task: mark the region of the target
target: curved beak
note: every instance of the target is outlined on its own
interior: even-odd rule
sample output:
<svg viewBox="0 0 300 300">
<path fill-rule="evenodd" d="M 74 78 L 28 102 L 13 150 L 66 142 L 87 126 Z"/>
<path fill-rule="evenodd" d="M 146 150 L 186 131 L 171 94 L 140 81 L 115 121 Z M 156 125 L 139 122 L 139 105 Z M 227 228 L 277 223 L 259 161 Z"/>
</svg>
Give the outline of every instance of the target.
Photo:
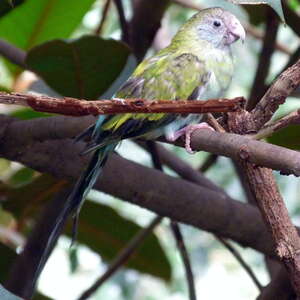
<svg viewBox="0 0 300 300">
<path fill-rule="evenodd" d="M 231 19 L 228 25 L 229 40 L 229 44 L 233 43 L 239 39 L 241 39 L 242 42 L 244 42 L 246 35 L 245 31 L 243 27 L 239 21 L 235 17 Z"/>
</svg>

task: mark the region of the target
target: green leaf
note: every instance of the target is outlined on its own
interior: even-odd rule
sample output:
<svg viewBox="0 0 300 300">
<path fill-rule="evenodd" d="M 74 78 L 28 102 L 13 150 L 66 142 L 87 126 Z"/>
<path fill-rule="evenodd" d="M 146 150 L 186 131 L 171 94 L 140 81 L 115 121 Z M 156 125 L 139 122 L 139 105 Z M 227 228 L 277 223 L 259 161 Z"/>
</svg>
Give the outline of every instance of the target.
<svg viewBox="0 0 300 300">
<path fill-rule="evenodd" d="M 1 17 L 8 13 L 15 8 L 24 2 L 26 0 L 8 0 L 6 1 L 1 1 L 0 4 L 0 17 Z"/>
<path fill-rule="evenodd" d="M 78 255 L 78 251 L 77 247 L 71 247 L 68 252 L 69 258 L 70 270 L 71 274 L 75 273 L 78 268 L 79 264 Z"/>
<path fill-rule="evenodd" d="M 284 23 L 285 21 L 284 14 L 283 12 L 281 0 L 226 0 L 228 1 L 237 4 L 246 4 L 253 5 L 266 4 L 273 8 L 279 16 Z"/>
<path fill-rule="evenodd" d="M 298 150 L 300 150 L 300 125 L 291 125 L 286 128 L 282 129 L 279 131 L 275 132 L 272 136 L 268 138 L 268 142 L 291 149 Z"/>
<path fill-rule="evenodd" d="M 5 92 L 9 93 L 12 92 L 10 89 L 4 86 L 0 85 L 0 90 L 1 92 Z"/>
<path fill-rule="evenodd" d="M 9 42 L 19 48 L 27 50 L 38 44 L 57 38 L 68 38 L 80 23 L 83 17 L 95 1 L 95 0 L 70 1 L 54 0 L 26 0 L 23 4 L 12 10 L 11 12 L 0 19 L 0 38 Z M 7 66 L 11 73 L 17 74 L 19 69 L 17 66 L 7 62 Z"/>
<path fill-rule="evenodd" d="M 293 10 L 296 11 L 300 6 L 300 1 L 298 0 L 289 0 L 288 3 L 289 7 Z"/>
<path fill-rule="evenodd" d="M 22 120 L 27 120 L 37 118 L 52 116 L 52 114 L 40 112 L 35 111 L 29 108 L 23 108 L 25 109 L 20 109 L 12 112 L 9 114 L 13 117 L 18 118 Z"/>
<path fill-rule="evenodd" d="M 2 205 L 4 209 L 12 213 L 14 216 L 19 217 L 24 215 L 29 216 L 36 214 L 36 212 L 40 210 L 40 208 L 58 192 L 65 187 L 65 182 L 57 179 L 47 174 L 43 174 L 30 183 L 24 186 L 17 188 L 10 188 L 6 187 L 6 190 L 2 193 L 5 195 L 6 201 Z"/>
<path fill-rule="evenodd" d="M 26 167 L 23 167 L 14 174 L 9 180 L 9 184 L 14 187 L 19 187 L 23 186 L 27 184 L 33 180 L 34 170 L 31 169 Z"/>
<path fill-rule="evenodd" d="M 143 228 L 119 215 L 111 208 L 107 206 L 90 201 L 86 201 L 80 214 L 78 229 L 78 242 L 87 245 L 94 251 L 100 254 L 105 260 L 110 261 L 118 254 L 121 249 L 125 247 L 131 238 Z M 147 273 L 165 280 L 170 280 L 171 274 L 171 269 L 170 264 L 155 234 L 151 233 L 130 259 L 126 266 L 137 270 L 144 273 Z M 70 222 L 67 227 L 67 234 L 71 237 L 72 225 Z"/>
<path fill-rule="evenodd" d="M 36 45 L 55 38 L 68 38 L 78 25 L 95 0 L 73 1 L 49 0 L 26 0 L 24 4 L 16 8 L 0 20 L 0 37 L 10 42 L 16 46 L 25 50 L 29 49 Z"/>
<path fill-rule="evenodd" d="M 62 95 L 72 97 L 88 99 L 95 99 L 101 95 L 114 81 L 118 76 L 126 64 L 130 52 L 127 46 L 119 42 L 112 40 L 105 40 L 99 37 L 93 36 L 84 36 L 77 40 L 70 41 L 54 40 L 33 48 L 27 55 L 26 62 L 30 69 L 39 74 L 50 87 Z"/>
<path fill-rule="evenodd" d="M 33 298 L 33 300 L 52 300 L 52 298 L 46 296 L 40 293 L 36 293 Z"/>
<path fill-rule="evenodd" d="M 256 26 L 266 21 L 266 6 L 260 5 L 261 6 L 248 5 L 244 5 L 243 7 L 247 12 L 249 16 L 249 19 L 250 23 Z"/>
<path fill-rule="evenodd" d="M 5 245 L 1 243 L 0 244 L 0 255 L 2 259 L 0 261 L 0 282 L 3 283 L 7 278 L 8 273 L 11 266 L 17 255 L 14 251 Z M 0 294 L 1 296 L 1 291 Z"/>
</svg>

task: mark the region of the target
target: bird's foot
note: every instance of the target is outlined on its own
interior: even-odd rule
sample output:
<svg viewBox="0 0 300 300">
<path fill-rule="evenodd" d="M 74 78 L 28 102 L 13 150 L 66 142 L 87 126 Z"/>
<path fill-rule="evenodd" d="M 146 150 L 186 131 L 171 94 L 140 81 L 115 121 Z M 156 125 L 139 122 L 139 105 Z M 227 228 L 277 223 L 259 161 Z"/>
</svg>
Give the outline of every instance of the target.
<svg viewBox="0 0 300 300">
<path fill-rule="evenodd" d="M 185 127 L 166 136 L 166 139 L 169 141 L 173 142 L 177 140 L 180 137 L 184 135 L 185 135 L 185 148 L 188 153 L 193 154 L 195 153 L 192 149 L 190 144 L 191 140 L 191 136 L 194 131 L 198 129 L 208 129 L 214 131 L 216 131 L 214 129 L 205 122 L 201 122 L 203 123 L 196 124 L 192 124 Z"/>
</svg>

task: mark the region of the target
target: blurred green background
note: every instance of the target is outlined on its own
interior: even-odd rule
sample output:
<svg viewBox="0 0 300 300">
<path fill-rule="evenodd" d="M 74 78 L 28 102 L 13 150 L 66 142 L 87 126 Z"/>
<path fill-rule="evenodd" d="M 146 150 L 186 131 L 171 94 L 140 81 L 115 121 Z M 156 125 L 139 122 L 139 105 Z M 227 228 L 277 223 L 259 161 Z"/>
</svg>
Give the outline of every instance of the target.
<svg viewBox="0 0 300 300">
<path fill-rule="evenodd" d="M 0 63 L 0 89 L 6 91 L 28 91 L 90 99 L 110 97 L 136 66 L 136 62 L 128 47 L 119 42 L 121 35 L 118 15 L 115 6 L 111 3 L 101 33 L 101 39 L 93 36 L 99 27 L 106 1 L 85 0 L 81 1 L 28 0 L 18 1 L 12 6 L 3 0 L 0 6 L 0 38 L 26 51 L 30 50 L 26 60 L 27 65 L 38 74 L 40 78 L 1 58 Z M 41 276 L 38 287 L 40 294 L 36 299 L 44 299 L 41 294 L 53 299 L 64 300 L 75 299 L 101 275 L 109 262 L 135 233 L 150 222 L 153 217 L 153 213 L 93 190 L 80 216 L 78 246 L 70 249 L 68 231 L 60 239 Z M 187 290 L 183 267 L 169 227 L 169 223 L 166 219 L 147 240 L 130 262 L 98 290 L 90 299 L 105 299 L 156 300 L 160 299 L 179 300 L 187 299 Z M 1 264 L 1 283 L 5 280 L 11 262 L 22 246 L 44 204 L 66 185 L 66 183 L 4 159 L 0 159 L 0 197 L 3 203 L 0 213 L 0 255 L 7 258 Z M 226 299 L 236 300 L 253 299 L 259 294 L 254 284 L 232 255 L 211 234 L 183 225 L 182 229 L 192 261 L 198 297 L 205 300 Z M 243 96 L 247 97 L 252 85 L 263 40 L 248 34 L 245 44 L 237 43 L 233 46 L 237 67 L 228 97 Z M 175 32 L 195 11 L 171 2 L 162 20 L 162 25 L 147 56 L 167 45 Z M 247 201 L 231 161 L 221 156 L 206 174 L 236 200 Z M 193 3 L 202 7 L 221 6 L 236 14 L 242 22 L 260 32 L 264 31 L 266 6 L 238 6 L 222 0 L 194 0 Z M 268 80 L 270 83 L 288 61 L 290 56 L 299 46 L 299 36 L 288 26 L 281 24 L 277 40 L 287 51 L 276 50 L 273 56 Z M 299 215 L 300 209 L 299 195 L 300 182 L 292 176 L 281 176 L 275 173 L 281 191 L 295 224 L 300 225 Z M 267 284 L 269 280 L 262 255 L 253 250 L 234 245 L 252 268 L 262 284 Z M 147 153 L 130 141 L 124 141 L 118 150 L 121 155 L 144 165 L 151 166 L 151 161 Z M 273 136 L 269 141 L 295 149 L 300 149 L 299 126 L 290 128 Z M 208 153 L 201 152 L 191 156 L 182 149 L 171 146 L 165 146 L 195 168 L 199 168 L 208 157 Z M 29 109 L 0 105 L 1 114 L 7 114 L 23 119 L 49 116 Z M 300 102 L 296 95 L 289 98 L 277 113 L 277 117 L 300 107 Z M 123 0 L 126 17 L 131 18 L 131 1 Z M 288 2 L 291 11 L 299 12 L 300 5 L 298 0 Z M 78 86 L 76 74 L 82 74 L 82 86 Z M 77 65 L 73 56 L 74 51 L 83 64 Z M 166 172 L 175 176 L 173 172 L 166 168 Z"/>
</svg>

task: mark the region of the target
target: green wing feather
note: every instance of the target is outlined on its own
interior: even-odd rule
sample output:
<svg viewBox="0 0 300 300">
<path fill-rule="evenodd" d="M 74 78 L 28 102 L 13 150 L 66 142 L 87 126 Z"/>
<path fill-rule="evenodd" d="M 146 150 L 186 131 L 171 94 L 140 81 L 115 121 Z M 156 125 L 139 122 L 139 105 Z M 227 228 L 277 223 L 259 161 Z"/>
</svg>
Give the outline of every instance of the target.
<svg viewBox="0 0 300 300">
<path fill-rule="evenodd" d="M 197 56 L 189 53 L 175 54 L 171 55 L 157 55 L 141 63 L 133 74 L 115 95 L 116 98 L 142 98 L 150 101 L 158 99 L 163 100 L 173 100 L 188 99 L 193 92 L 206 85 L 210 73 L 206 71 L 204 63 L 199 60 Z M 121 139 L 139 136 L 143 135 L 169 123 L 176 119 L 176 115 L 160 113 L 156 114 L 136 114 L 129 113 L 125 114 L 110 116 L 103 123 L 101 128 L 104 132 L 108 132 L 107 139 L 102 139 L 101 144 L 108 142 L 117 138 Z"/>
</svg>

